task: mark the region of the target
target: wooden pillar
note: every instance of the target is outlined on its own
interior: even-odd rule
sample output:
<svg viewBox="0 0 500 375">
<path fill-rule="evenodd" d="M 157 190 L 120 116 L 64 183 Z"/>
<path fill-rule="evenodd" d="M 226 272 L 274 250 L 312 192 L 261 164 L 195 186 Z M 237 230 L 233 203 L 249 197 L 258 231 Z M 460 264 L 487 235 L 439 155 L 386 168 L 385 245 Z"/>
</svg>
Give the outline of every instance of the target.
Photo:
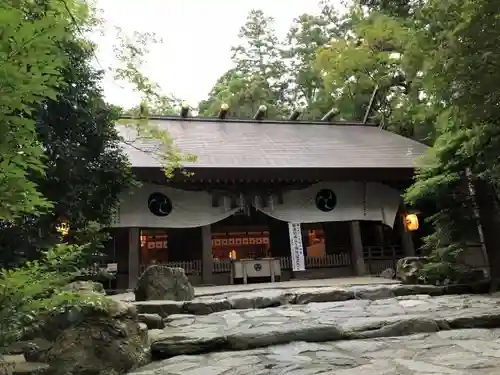
<svg viewBox="0 0 500 375">
<path fill-rule="evenodd" d="M 329 222 L 324 222 L 326 223 L 322 223 L 322 228 L 324 232 L 325 240 L 325 255 L 335 254 L 336 252 L 336 247 L 335 249 L 336 241 L 335 230 L 335 226 L 333 226 L 337 223 Z"/>
<path fill-rule="evenodd" d="M 363 248 L 360 226 L 359 221 L 353 221 L 349 223 L 350 225 L 350 232 L 352 252 L 352 257 L 354 270 L 356 276 L 361 276 L 365 275 L 365 266 Z"/>
<path fill-rule="evenodd" d="M 202 280 L 203 284 L 211 284 L 213 279 L 213 265 L 212 244 L 212 240 L 211 225 L 208 225 L 201 228 L 202 230 Z"/>
<path fill-rule="evenodd" d="M 279 221 L 273 218 L 271 218 L 269 222 L 270 241 L 270 245 L 271 253 L 273 257 L 290 257 L 290 242 L 288 232 L 288 227 L 287 223 L 283 221 Z"/>
<path fill-rule="evenodd" d="M 385 243 L 384 232 L 384 225 L 380 223 L 374 223 L 376 232 L 377 242 L 377 246 L 385 247 L 386 241 Z"/>
<path fill-rule="evenodd" d="M 404 215 L 399 215 L 400 219 L 400 225 L 401 243 L 402 250 L 405 257 L 413 257 L 416 255 L 413 241 L 411 232 L 407 230 Z"/>
<path fill-rule="evenodd" d="M 133 289 L 136 287 L 137 281 L 140 275 L 140 249 L 139 228 L 129 228 L 128 242 L 129 248 L 128 261 L 129 265 L 128 270 L 128 288 Z"/>
</svg>

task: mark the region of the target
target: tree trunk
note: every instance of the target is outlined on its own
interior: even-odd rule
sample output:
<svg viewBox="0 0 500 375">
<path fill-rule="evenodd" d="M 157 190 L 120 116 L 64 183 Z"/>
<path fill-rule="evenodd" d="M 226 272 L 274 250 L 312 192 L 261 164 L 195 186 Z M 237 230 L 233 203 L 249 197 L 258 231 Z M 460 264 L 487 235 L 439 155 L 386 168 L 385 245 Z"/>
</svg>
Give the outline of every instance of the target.
<svg viewBox="0 0 500 375">
<path fill-rule="evenodd" d="M 496 291 L 500 285 L 500 222 L 498 212 L 499 209 L 493 188 L 487 183 L 480 181 L 475 184 L 475 197 L 479 215 L 479 221 L 483 234 L 484 247 L 485 247 L 488 258 L 491 282 L 491 291 Z"/>
</svg>

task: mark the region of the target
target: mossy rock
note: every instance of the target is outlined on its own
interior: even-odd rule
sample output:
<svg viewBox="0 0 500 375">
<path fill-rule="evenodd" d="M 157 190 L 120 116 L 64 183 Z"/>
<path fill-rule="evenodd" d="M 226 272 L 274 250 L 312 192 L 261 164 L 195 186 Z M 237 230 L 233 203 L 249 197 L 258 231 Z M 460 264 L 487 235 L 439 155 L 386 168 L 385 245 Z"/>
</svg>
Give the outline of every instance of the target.
<svg viewBox="0 0 500 375">
<path fill-rule="evenodd" d="M 193 299 L 195 295 L 194 290 L 188 278 L 185 274 L 184 269 L 180 268 L 173 268 L 161 265 L 154 265 L 147 268 L 138 280 L 137 285 L 134 291 L 136 301 L 163 300 L 184 301 L 188 301 Z"/>
<path fill-rule="evenodd" d="M 396 265 L 396 279 L 401 280 L 405 284 L 418 284 L 420 280 L 419 279 L 420 273 L 424 266 L 424 265 L 429 263 L 429 259 L 426 257 L 406 257 L 399 260 Z"/>
</svg>

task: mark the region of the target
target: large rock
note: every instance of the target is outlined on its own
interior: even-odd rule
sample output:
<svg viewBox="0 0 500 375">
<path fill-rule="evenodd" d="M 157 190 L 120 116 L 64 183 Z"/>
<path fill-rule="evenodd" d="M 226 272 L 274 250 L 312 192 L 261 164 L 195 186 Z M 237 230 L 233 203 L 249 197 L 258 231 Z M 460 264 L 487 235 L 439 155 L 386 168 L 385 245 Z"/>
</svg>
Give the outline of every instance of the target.
<svg viewBox="0 0 500 375">
<path fill-rule="evenodd" d="M 8 355 L 0 359 L 0 375 L 49 375 L 50 366 L 44 363 L 26 362 L 22 355 Z"/>
<path fill-rule="evenodd" d="M 158 314 L 138 314 L 138 318 L 140 322 L 144 323 L 147 327 L 149 329 L 163 329 L 165 326 L 165 324 L 162 317 Z"/>
<path fill-rule="evenodd" d="M 139 279 L 135 291 L 135 301 L 161 300 L 188 301 L 194 299 L 194 290 L 182 268 L 172 268 L 160 265 L 154 265 L 147 268 Z"/>
<path fill-rule="evenodd" d="M 394 279 L 395 275 L 395 273 L 394 269 L 390 268 L 388 268 L 381 272 L 379 276 L 382 278 L 389 279 Z"/>
<path fill-rule="evenodd" d="M 14 364 L 7 360 L 5 357 L 1 356 L 0 357 L 0 375 L 12 375 L 14 370 Z"/>
<path fill-rule="evenodd" d="M 71 307 L 63 311 L 42 317 L 39 329 L 30 335 L 38 335 L 37 339 L 32 339 L 32 344 L 25 354 L 26 361 L 45 362 L 50 365 L 52 375 L 116 374 L 121 374 L 149 363 L 150 359 L 150 347 L 146 330 L 139 324 L 136 309 L 132 306 L 116 300 L 106 299 L 106 308 L 102 309 L 96 304 L 91 304 L 82 308 Z M 87 297 L 106 298 L 96 293 L 86 292 Z"/>
<path fill-rule="evenodd" d="M 48 352 L 52 346 L 51 342 L 43 338 L 38 337 L 25 343 L 24 351 L 24 355 L 25 359 L 29 362 L 44 362 L 46 358 Z"/>
<path fill-rule="evenodd" d="M 400 280 L 405 284 L 418 284 L 419 282 L 418 276 L 420 271 L 425 264 L 428 263 L 428 258 L 424 257 L 406 257 L 399 260 L 396 265 L 396 278 Z"/>
</svg>

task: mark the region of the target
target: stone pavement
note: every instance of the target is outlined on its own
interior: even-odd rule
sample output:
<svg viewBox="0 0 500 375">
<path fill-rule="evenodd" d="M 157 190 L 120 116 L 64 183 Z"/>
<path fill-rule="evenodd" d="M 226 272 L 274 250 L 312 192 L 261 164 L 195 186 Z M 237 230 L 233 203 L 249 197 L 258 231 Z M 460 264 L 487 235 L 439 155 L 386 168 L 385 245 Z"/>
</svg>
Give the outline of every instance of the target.
<svg viewBox="0 0 500 375">
<path fill-rule="evenodd" d="M 410 336 L 318 343 L 294 342 L 290 344 L 235 352 L 221 352 L 202 355 L 180 356 L 154 363 L 130 373 L 136 375 L 292 375 L 455 375 L 498 375 L 500 371 L 500 330 L 468 329 L 419 334 Z"/>
<path fill-rule="evenodd" d="M 229 293 L 255 291 L 266 289 L 281 289 L 304 288 L 329 287 L 343 287 L 369 285 L 396 284 L 400 284 L 400 282 L 396 280 L 386 279 L 378 277 L 349 277 L 347 278 L 338 278 L 303 280 L 293 280 L 271 283 L 246 284 L 232 285 L 208 286 L 196 287 L 196 295 L 212 295 Z"/>
<path fill-rule="evenodd" d="M 211 296 L 225 294 L 247 292 L 258 291 L 266 289 L 275 289 L 309 288 L 328 287 L 343 287 L 367 285 L 399 284 L 399 281 L 386 279 L 377 277 L 350 277 L 346 278 L 335 278 L 325 279 L 303 280 L 294 280 L 271 283 L 245 284 L 231 285 L 207 286 L 201 286 L 195 287 L 195 295 L 199 297 L 202 296 Z M 111 298 L 126 301 L 134 301 L 135 298 L 133 292 L 128 292 L 110 296 Z"/>
<path fill-rule="evenodd" d="M 149 319 L 151 350 L 156 362 L 130 373 L 137 375 L 314 375 L 318 374 L 333 375 L 487 375 L 500 374 L 500 328 L 500 299 L 498 295 L 470 294 L 484 292 L 486 285 L 443 287 L 380 283 L 376 285 L 332 285 L 320 287 L 314 285 L 285 288 L 264 288 L 260 290 L 240 290 L 236 288 L 217 293 L 198 295 L 194 300 L 185 302 L 165 301 L 134 302 L 142 318 Z"/>
<path fill-rule="evenodd" d="M 306 288 L 288 289 L 268 289 L 211 295 L 206 295 L 197 297 L 191 301 L 150 301 L 132 302 L 137 308 L 139 313 L 158 314 L 164 317 L 174 314 L 186 314 L 203 315 L 233 309 L 247 309 L 252 308 L 259 309 L 291 304 L 305 304 L 313 302 L 331 302 L 355 299 L 367 299 L 372 300 L 419 294 L 425 294 L 434 296 L 458 293 L 485 293 L 489 284 L 479 283 L 473 286 L 457 286 L 441 287 L 421 285 L 403 285 L 399 284 L 385 285 L 364 285 L 341 287 Z"/>
<path fill-rule="evenodd" d="M 288 343 L 295 341 L 322 342 L 349 339 L 362 339 L 405 335 L 463 328 L 491 328 L 500 327 L 500 300 L 489 296 L 471 295 L 432 296 L 426 295 L 416 295 L 374 300 L 363 300 L 359 299 L 336 302 L 310 303 L 305 305 L 286 305 L 262 309 L 230 310 L 203 315 L 173 314 L 165 319 L 167 326 L 163 329 L 154 329 L 149 331 L 153 355 L 157 358 L 167 358 L 177 355 L 203 353 L 222 350 L 244 350 Z"/>
</svg>

